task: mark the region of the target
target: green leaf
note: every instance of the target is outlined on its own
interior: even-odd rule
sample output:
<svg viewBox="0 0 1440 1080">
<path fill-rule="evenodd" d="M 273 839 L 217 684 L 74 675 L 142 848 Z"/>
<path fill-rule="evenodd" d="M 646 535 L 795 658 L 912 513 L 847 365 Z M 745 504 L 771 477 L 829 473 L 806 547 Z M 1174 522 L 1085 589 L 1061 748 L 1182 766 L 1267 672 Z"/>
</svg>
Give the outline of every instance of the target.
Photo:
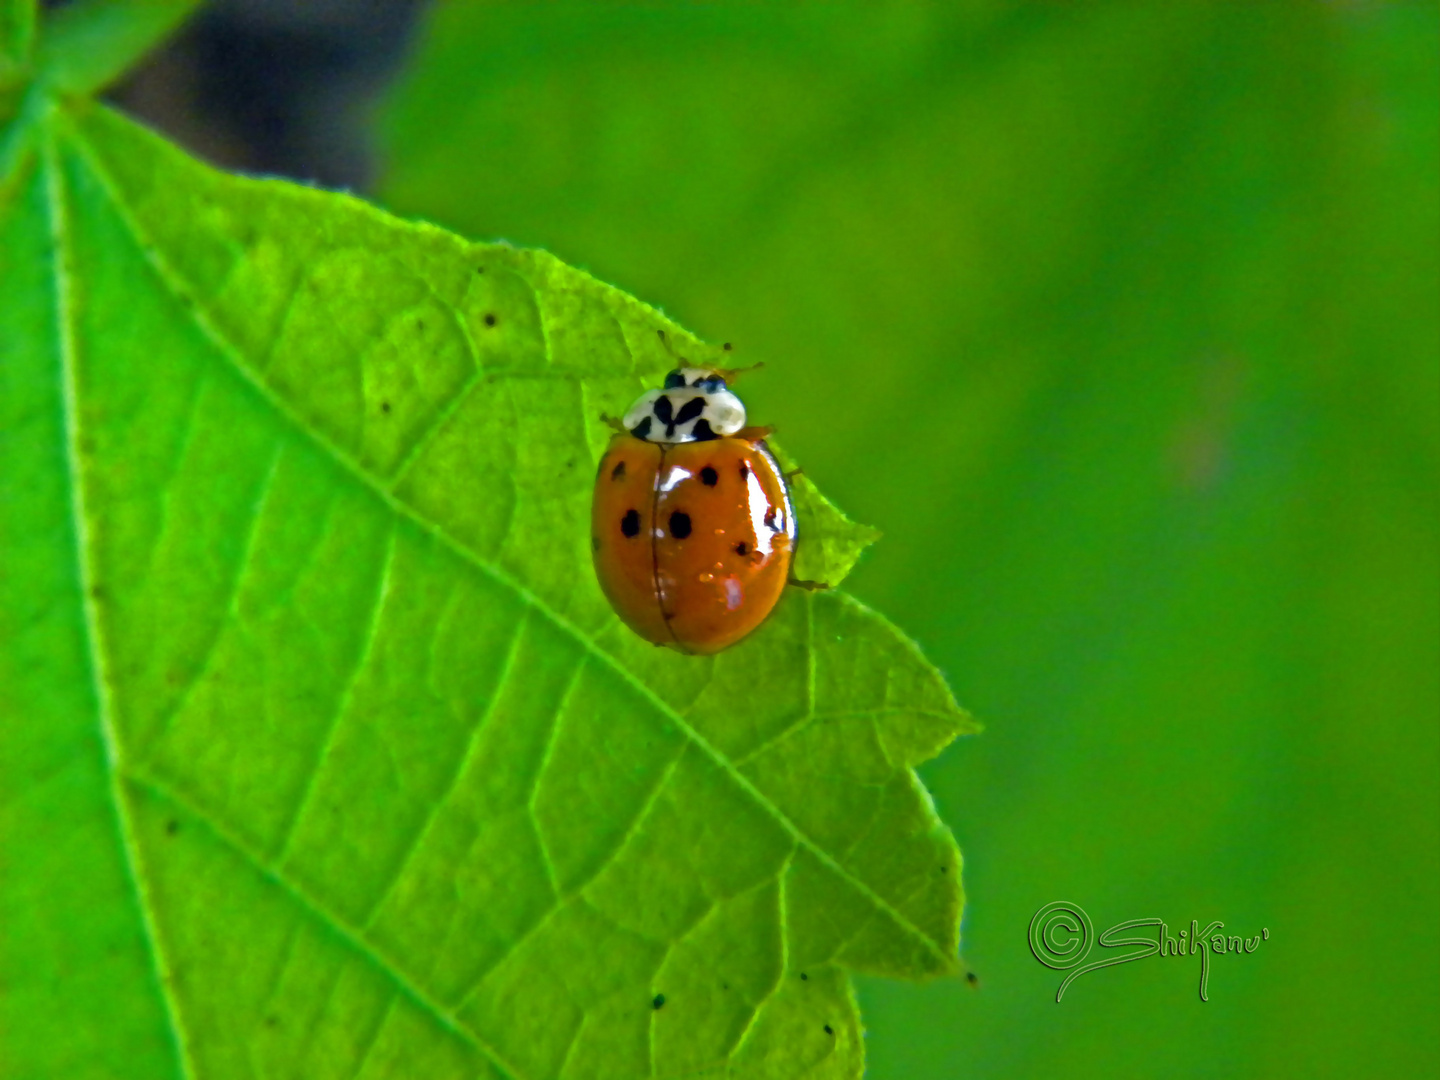
<svg viewBox="0 0 1440 1080">
<path fill-rule="evenodd" d="M 6 810 L 0 821 L 0 1057 L 15 1076 L 642 1076 L 718 1071 L 747 1076 L 859 1076 L 864 1052 L 848 972 L 918 978 L 957 970 L 960 853 L 911 769 L 970 726 L 939 675 L 890 623 L 843 593 L 793 590 L 755 636 L 715 658 L 690 658 L 640 642 L 608 609 L 589 569 L 588 511 L 592 470 L 609 433 L 602 422 L 671 365 L 655 331 L 698 345 L 653 310 L 541 252 L 469 243 L 433 227 L 397 221 L 350 197 L 212 172 L 105 108 L 51 105 L 19 132 L 0 194 L 0 336 L 0 758 Z M 815 567 L 841 575 L 866 538 L 804 482 L 798 500 Z"/>
<path fill-rule="evenodd" d="M 111 84 L 172 33 L 204 0 L 78 0 L 57 10 L 46 19 L 40 43 L 39 77 L 57 92 L 81 95 L 93 94 Z"/>
</svg>

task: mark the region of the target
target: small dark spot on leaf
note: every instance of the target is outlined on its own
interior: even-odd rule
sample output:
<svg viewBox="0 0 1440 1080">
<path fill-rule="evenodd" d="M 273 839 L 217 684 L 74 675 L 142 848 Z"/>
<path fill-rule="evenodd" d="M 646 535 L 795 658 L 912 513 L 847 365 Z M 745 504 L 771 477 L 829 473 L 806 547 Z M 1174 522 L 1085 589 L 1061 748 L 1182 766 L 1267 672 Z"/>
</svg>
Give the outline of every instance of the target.
<svg viewBox="0 0 1440 1080">
<path fill-rule="evenodd" d="M 625 461 L 621 460 L 614 467 L 611 472 L 611 477 L 612 481 L 618 481 L 624 478 L 626 471 L 626 465 Z"/>
<path fill-rule="evenodd" d="M 425 326 L 423 320 L 417 318 L 416 323 L 417 329 L 424 331 Z"/>
<path fill-rule="evenodd" d="M 677 539 L 685 539 L 691 534 L 692 524 L 689 515 L 681 511 L 674 511 L 669 517 L 669 529 L 672 536 Z"/>
<path fill-rule="evenodd" d="M 598 552 L 600 550 L 601 542 L 599 536 L 592 536 L 592 551 Z"/>
<path fill-rule="evenodd" d="M 827 1035 L 833 1035 L 834 1033 L 832 1027 L 828 1024 L 824 1025 L 824 1030 Z"/>
<path fill-rule="evenodd" d="M 166 822 L 166 835 L 173 836 L 177 834 L 180 828 L 178 821 L 174 819 L 172 819 Z"/>
<path fill-rule="evenodd" d="M 968 984 L 972 986 L 978 986 L 979 981 L 978 976 L 975 972 L 971 971 L 966 973 L 966 979 Z"/>
<path fill-rule="evenodd" d="M 483 274 L 485 271 L 484 267 L 476 267 L 476 273 Z"/>
<path fill-rule="evenodd" d="M 626 512 L 621 521 L 621 528 L 622 534 L 628 538 L 632 538 L 638 535 L 640 528 L 640 518 L 637 510 L 633 508 Z"/>
<path fill-rule="evenodd" d="M 743 557 L 749 555 L 749 543 L 743 540 L 734 545 L 734 549 L 737 554 Z"/>
<path fill-rule="evenodd" d="M 664 994 L 660 993 L 661 994 L 656 994 L 652 1002 L 653 1008 L 657 1010 L 664 1006 L 666 1000 Z"/>
<path fill-rule="evenodd" d="M 391 410 L 391 404 L 387 401 L 381 401 L 381 411 L 388 414 Z"/>
<path fill-rule="evenodd" d="M 939 873 L 943 874 L 947 873 L 947 868 L 943 865 L 939 867 Z"/>
<path fill-rule="evenodd" d="M 805 972 L 800 972 L 800 977 L 802 981 L 808 981 L 808 976 Z"/>
<path fill-rule="evenodd" d="M 714 487 L 718 482 L 718 474 L 712 466 L 707 465 L 703 467 L 700 473 L 700 479 L 704 485 Z"/>
<path fill-rule="evenodd" d="M 493 328 L 497 323 L 497 317 L 492 313 L 487 313 L 483 319 L 485 326 Z"/>
<path fill-rule="evenodd" d="M 276 1027 L 278 1024 L 278 1018 L 272 1015 L 266 1017 L 265 1022 L 266 1026 L 272 1028 Z"/>
<path fill-rule="evenodd" d="M 722 988 L 726 990 L 730 989 L 729 988 L 728 983 L 722 983 Z"/>
<path fill-rule="evenodd" d="M 103 587 L 96 585 L 91 588 L 90 593 L 93 600 L 97 601 L 103 601 L 106 595 Z"/>
<path fill-rule="evenodd" d="M 727 352 L 732 350 L 732 344 L 728 342 L 722 343 L 722 349 Z"/>
</svg>

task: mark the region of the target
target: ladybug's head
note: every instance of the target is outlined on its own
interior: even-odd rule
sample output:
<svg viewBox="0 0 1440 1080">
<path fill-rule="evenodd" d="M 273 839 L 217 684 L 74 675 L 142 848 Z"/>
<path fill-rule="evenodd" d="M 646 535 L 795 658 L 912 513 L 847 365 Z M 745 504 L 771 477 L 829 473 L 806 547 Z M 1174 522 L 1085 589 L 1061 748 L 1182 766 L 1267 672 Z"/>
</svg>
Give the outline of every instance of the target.
<svg viewBox="0 0 1440 1080">
<path fill-rule="evenodd" d="M 624 427 L 638 438 L 657 443 L 682 443 L 708 440 L 734 434 L 746 425 L 746 411 L 739 398 L 728 390 L 724 378 L 713 370 L 687 367 L 674 370 L 667 375 L 662 388 L 649 391 L 636 400 L 623 418 Z"/>
</svg>

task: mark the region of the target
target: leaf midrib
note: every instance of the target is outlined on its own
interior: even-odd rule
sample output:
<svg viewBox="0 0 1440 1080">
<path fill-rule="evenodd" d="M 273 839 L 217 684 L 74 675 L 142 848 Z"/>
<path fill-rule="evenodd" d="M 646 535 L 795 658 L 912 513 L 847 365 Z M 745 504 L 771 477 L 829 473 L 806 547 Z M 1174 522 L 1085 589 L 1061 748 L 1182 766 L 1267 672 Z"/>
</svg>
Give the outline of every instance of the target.
<svg viewBox="0 0 1440 1080">
<path fill-rule="evenodd" d="M 238 374 L 274 410 L 400 518 L 407 521 L 493 581 L 510 590 L 525 604 L 537 611 L 634 690 L 733 781 L 798 844 L 858 892 L 878 911 L 884 913 L 904 932 L 918 940 L 945 968 L 954 961 L 934 940 L 808 836 L 677 711 L 609 653 L 599 648 L 586 633 L 505 570 L 487 561 L 393 495 L 352 458 L 302 418 L 240 359 L 238 348 L 214 326 L 197 298 L 189 297 L 179 283 L 184 279 L 167 265 L 159 250 L 133 216 L 110 174 L 85 136 L 72 125 L 67 138 L 110 198 L 113 209 L 128 231 L 141 254 L 176 299 L 195 301 L 185 305 L 197 325 Z M 49 164 L 58 186 L 58 165 L 52 148 Z M 362 211 L 375 212 L 372 207 L 355 200 Z M 118 765 L 120 748 L 117 743 L 112 768 Z M 541 332 L 549 356 L 549 341 L 542 324 Z M 97 634 L 92 648 L 101 651 Z M 808 650 L 813 665 L 813 642 Z"/>
<path fill-rule="evenodd" d="M 94 577 L 90 563 L 91 551 L 79 448 L 78 379 L 73 328 L 74 311 L 70 280 L 71 243 L 62 177 L 53 133 L 47 130 L 37 141 L 45 172 L 46 204 L 52 242 L 52 262 L 55 278 L 55 309 L 58 356 L 61 372 L 65 453 L 81 610 L 84 621 L 87 659 L 94 693 L 97 724 L 105 755 L 106 774 L 119 837 L 125 878 L 135 902 L 153 979 L 162 1002 L 179 1072 L 186 1078 L 194 1076 L 178 1006 L 168 978 L 141 866 L 133 825 L 120 786 L 122 751 L 114 720 L 93 592 Z"/>
</svg>

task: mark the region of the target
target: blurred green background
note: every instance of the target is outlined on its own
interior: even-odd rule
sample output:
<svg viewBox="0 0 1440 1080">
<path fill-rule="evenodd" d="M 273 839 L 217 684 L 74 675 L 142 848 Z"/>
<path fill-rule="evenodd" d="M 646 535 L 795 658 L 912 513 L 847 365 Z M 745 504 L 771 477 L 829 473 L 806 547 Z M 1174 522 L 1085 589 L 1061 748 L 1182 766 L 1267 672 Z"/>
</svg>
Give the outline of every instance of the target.
<svg viewBox="0 0 1440 1080">
<path fill-rule="evenodd" d="M 756 421 L 771 424 L 823 491 L 886 535 L 846 585 L 913 634 L 988 728 L 923 770 L 967 857 L 964 953 L 980 984 L 861 982 L 872 1077 L 1435 1075 L 1440 1068 L 1435 958 L 1440 939 L 1440 18 L 1435 5 L 601 4 L 440 4 L 379 108 L 379 160 L 348 145 L 317 166 L 305 147 L 370 130 L 354 72 L 383 75 L 391 61 L 289 41 L 289 60 L 254 62 L 253 42 L 221 22 L 243 8 L 274 18 L 347 21 L 394 52 L 409 4 L 359 0 L 298 6 L 220 0 L 188 47 L 202 76 L 225 79 L 245 110 L 239 129 L 189 122 L 190 144 L 218 160 L 371 187 L 382 204 L 474 236 L 548 248 L 767 368 L 741 387 Z M 1155 958 L 1082 976 L 1056 1005 L 1057 974 L 1031 957 L 1025 934 L 1034 911 L 1054 899 L 1080 903 L 1100 930 L 1126 919 L 1223 920 L 1230 934 L 1271 933 L 1254 954 L 1213 960 L 1207 1004 L 1198 1000 L 1199 958 Z M 131 108 L 157 110 L 145 75 L 123 91 Z"/>
<path fill-rule="evenodd" d="M 1440 1071 L 1435 970 L 1440 906 L 1440 476 L 1440 25 L 1434 5 L 598 5 L 567 7 L 454 3 L 435 13 L 383 114 L 379 200 L 471 235 L 544 247 L 768 366 L 742 386 L 749 406 L 843 508 L 886 532 L 847 586 L 913 634 L 988 728 L 927 766 L 923 775 L 967 855 L 964 952 L 981 985 L 861 983 L 872 1077 L 1422 1075 Z M 1101 929 L 1127 918 L 1161 917 L 1174 929 L 1221 918 L 1231 933 L 1272 935 L 1253 955 L 1214 958 L 1208 1004 L 1198 1000 L 1199 958 L 1155 958 L 1082 976 L 1056 1005 L 1060 975 L 1039 965 L 1025 943 L 1030 916 L 1052 899 L 1079 902 Z"/>
</svg>

